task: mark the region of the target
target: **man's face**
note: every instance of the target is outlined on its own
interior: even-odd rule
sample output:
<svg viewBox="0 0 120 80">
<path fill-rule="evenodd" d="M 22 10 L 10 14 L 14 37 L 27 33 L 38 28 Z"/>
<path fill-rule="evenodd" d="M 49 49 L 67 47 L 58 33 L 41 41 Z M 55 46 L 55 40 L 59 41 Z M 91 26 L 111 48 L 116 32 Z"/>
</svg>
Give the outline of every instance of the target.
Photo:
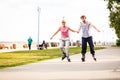
<svg viewBox="0 0 120 80">
<path fill-rule="evenodd" d="M 84 17 L 81 18 L 82 22 L 83 22 L 87 19 Z"/>
</svg>

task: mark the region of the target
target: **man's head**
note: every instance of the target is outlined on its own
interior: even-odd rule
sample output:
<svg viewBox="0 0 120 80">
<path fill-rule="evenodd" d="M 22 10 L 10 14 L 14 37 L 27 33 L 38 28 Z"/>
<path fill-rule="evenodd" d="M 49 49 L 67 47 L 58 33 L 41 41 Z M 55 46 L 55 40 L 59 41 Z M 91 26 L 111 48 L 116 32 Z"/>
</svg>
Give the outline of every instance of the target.
<svg viewBox="0 0 120 80">
<path fill-rule="evenodd" d="M 83 15 L 80 17 L 83 22 L 86 20 L 86 16 L 84 15 Z"/>
</svg>

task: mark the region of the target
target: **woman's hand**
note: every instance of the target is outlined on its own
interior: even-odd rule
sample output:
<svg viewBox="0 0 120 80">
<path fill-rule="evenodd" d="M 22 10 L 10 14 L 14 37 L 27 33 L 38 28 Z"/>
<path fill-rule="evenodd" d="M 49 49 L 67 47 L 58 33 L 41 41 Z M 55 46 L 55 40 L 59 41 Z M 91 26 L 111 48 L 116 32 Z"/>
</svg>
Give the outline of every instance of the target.
<svg viewBox="0 0 120 80">
<path fill-rule="evenodd" d="M 51 41 L 53 37 L 51 37 L 50 39 Z"/>
</svg>

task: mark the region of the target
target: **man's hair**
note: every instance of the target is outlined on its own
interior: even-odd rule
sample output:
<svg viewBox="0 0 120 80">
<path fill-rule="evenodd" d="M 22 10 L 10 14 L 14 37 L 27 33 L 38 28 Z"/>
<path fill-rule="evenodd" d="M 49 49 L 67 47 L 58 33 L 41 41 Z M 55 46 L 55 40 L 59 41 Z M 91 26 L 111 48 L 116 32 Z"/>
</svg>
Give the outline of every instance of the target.
<svg viewBox="0 0 120 80">
<path fill-rule="evenodd" d="M 87 18 L 85 17 L 87 16 L 83 15 L 79 18 Z"/>
</svg>

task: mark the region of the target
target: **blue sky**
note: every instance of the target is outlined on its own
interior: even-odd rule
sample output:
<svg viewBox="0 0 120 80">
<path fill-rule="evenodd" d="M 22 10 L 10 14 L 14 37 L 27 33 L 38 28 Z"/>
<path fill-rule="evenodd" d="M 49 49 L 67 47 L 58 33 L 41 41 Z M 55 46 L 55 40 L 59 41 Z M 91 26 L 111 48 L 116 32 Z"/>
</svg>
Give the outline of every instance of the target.
<svg viewBox="0 0 120 80">
<path fill-rule="evenodd" d="M 64 15 L 67 24 L 65 24 L 73 29 L 77 30 L 79 26 L 80 20 L 81 22 L 80 17 L 83 13 L 84 14 L 87 16 L 87 20 L 94 24 L 97 28 L 99 28 L 101 32 L 99 34 L 97 31 L 93 30 L 93 33 L 94 41 L 114 41 L 116 40 L 116 36 L 113 29 L 109 28 L 109 20 L 108 15 L 109 17 L 109 12 L 106 8 L 107 3 L 102 0 L 0 0 L 0 23 L 0 41 L 26 41 L 29 36 L 33 37 L 33 41 L 37 42 L 37 38 L 38 38 L 37 34 L 38 24 L 38 14 L 37 9 L 38 5 L 41 9 L 40 16 L 40 41 L 46 40 L 47 41 L 51 41 L 50 38 L 59 26 L 61 26 L 61 21 Z M 81 33 L 79 34 L 70 32 L 70 36 L 71 40 L 75 41 L 81 39 Z M 54 37 L 52 41 L 59 41 L 60 35 L 60 33 Z"/>
</svg>

